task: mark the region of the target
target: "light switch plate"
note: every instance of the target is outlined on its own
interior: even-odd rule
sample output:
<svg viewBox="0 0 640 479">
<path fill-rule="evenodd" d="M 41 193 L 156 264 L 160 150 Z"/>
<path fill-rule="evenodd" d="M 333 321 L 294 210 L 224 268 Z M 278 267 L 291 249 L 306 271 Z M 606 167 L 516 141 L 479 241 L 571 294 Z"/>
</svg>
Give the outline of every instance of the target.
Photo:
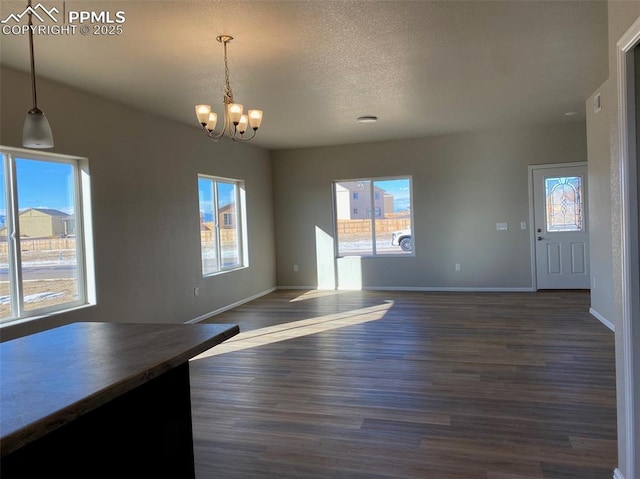
<svg viewBox="0 0 640 479">
<path fill-rule="evenodd" d="M 503 231 L 508 230 L 508 223 L 496 223 L 496 230 L 499 231 Z"/>
</svg>

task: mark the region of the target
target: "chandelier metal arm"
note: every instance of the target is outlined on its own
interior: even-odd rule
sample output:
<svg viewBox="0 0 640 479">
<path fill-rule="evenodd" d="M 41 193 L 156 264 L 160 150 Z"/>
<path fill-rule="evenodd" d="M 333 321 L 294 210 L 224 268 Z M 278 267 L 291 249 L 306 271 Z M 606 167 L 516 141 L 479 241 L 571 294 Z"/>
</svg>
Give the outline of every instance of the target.
<svg viewBox="0 0 640 479">
<path fill-rule="evenodd" d="M 256 136 L 257 129 L 254 129 L 252 135 L 249 137 L 237 136 L 237 130 L 234 126 L 234 132 L 232 137 L 231 137 L 234 142 L 244 142 L 248 141 L 252 139 Z"/>
</svg>

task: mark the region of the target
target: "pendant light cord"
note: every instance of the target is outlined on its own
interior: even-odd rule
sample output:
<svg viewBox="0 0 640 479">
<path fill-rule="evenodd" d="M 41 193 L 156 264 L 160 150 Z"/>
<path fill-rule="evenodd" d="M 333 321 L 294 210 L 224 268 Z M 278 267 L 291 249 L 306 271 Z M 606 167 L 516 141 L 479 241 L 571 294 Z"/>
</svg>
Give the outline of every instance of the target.
<svg viewBox="0 0 640 479">
<path fill-rule="evenodd" d="M 30 61 L 32 85 L 33 109 L 37 111 L 37 92 L 36 88 L 35 65 L 34 55 L 33 36 L 33 28 L 31 2 L 31 0 L 28 0 L 29 13 L 28 14 L 29 22 L 28 20 L 29 32 Z"/>
</svg>

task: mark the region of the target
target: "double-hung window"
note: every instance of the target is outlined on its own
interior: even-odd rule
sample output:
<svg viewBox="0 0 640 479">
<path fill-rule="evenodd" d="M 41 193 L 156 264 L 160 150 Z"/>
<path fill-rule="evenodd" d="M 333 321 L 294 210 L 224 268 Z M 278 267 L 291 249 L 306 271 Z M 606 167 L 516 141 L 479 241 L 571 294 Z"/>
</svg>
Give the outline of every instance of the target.
<svg viewBox="0 0 640 479">
<path fill-rule="evenodd" d="M 397 254 L 412 255 L 412 242 L 411 177 L 395 177 L 393 178 L 371 178 L 333 181 L 333 187 L 335 214 L 336 242 L 338 256 Z M 407 238 L 400 246 L 401 240 Z"/>
<path fill-rule="evenodd" d="M 88 160 L 81 158 L 4 147 L 0 146 L 1 169 L 0 174 L 0 323 L 51 313 L 94 302 L 93 264 L 91 258 L 91 240 L 90 203 Z"/>
<path fill-rule="evenodd" d="M 246 224 L 244 213 L 245 198 L 244 191 L 244 183 L 239 180 L 221 178 L 203 175 L 198 175 L 198 189 L 199 197 L 202 270 L 204 276 L 241 268 L 247 265 L 245 234 Z"/>
</svg>

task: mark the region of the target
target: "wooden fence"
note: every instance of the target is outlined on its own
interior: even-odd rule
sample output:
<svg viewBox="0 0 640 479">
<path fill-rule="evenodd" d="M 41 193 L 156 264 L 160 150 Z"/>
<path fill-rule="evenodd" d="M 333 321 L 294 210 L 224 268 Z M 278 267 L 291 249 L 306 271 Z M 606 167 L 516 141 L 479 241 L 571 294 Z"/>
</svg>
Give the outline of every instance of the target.
<svg viewBox="0 0 640 479">
<path fill-rule="evenodd" d="M 58 237 L 54 238 L 20 238 L 21 251 L 46 251 L 57 250 L 76 249 L 76 238 L 61 238 Z M 5 236 L 4 238 L 0 238 L 0 254 L 4 255 L 8 255 L 8 243 Z"/>
<path fill-rule="evenodd" d="M 237 230 L 233 228 L 225 229 L 225 228 L 220 229 L 221 243 L 233 242 L 237 241 L 236 240 L 237 234 Z M 201 230 L 201 242 L 209 242 L 213 241 L 213 228 L 207 230 Z M 210 224 L 209 222 L 204 224 Z"/>
<path fill-rule="evenodd" d="M 364 219 L 360 220 L 337 220 L 337 234 L 348 234 L 371 233 L 371 229 L 372 223 L 370 219 Z M 376 219 L 375 222 L 376 233 L 386 232 L 390 232 L 398 230 L 410 228 L 411 222 L 411 218 L 396 218 L 392 219 Z"/>
</svg>

